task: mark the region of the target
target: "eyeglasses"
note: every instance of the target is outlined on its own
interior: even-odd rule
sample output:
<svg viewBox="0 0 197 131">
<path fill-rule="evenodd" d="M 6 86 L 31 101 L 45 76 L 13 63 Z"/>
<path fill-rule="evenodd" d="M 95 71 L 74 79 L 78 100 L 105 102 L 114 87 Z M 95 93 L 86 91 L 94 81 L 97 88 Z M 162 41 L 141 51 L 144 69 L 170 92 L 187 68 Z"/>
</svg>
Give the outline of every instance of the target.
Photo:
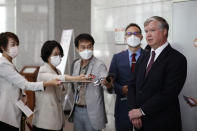
<svg viewBox="0 0 197 131">
<path fill-rule="evenodd" d="M 140 32 L 127 32 L 126 31 L 125 36 L 126 36 L 136 35 L 134 36 L 139 35 L 142 33 Z"/>
</svg>

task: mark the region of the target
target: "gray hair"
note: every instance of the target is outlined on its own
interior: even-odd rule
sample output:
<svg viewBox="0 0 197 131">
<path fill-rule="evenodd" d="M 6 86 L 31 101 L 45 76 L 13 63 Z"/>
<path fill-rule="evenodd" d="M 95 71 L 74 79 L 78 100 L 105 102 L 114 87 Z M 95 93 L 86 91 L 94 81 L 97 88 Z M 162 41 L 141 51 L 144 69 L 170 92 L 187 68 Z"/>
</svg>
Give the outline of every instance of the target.
<svg viewBox="0 0 197 131">
<path fill-rule="evenodd" d="M 158 21 L 159 23 L 159 28 L 163 30 L 164 29 L 168 30 L 167 31 L 167 33 L 166 37 L 168 37 L 169 24 L 167 22 L 164 18 L 157 16 L 153 16 L 149 18 L 144 22 L 144 27 L 148 25 L 150 22 L 154 21 Z"/>
</svg>

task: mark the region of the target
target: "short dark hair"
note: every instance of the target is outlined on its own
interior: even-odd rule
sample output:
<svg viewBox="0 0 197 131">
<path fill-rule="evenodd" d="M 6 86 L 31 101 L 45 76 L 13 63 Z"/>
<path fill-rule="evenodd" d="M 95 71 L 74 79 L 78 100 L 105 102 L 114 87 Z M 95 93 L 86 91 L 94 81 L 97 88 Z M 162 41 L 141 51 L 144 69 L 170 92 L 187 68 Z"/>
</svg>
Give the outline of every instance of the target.
<svg viewBox="0 0 197 131">
<path fill-rule="evenodd" d="M 144 22 L 144 27 L 148 25 L 150 22 L 154 21 L 158 21 L 159 23 L 159 28 L 162 29 L 166 29 L 167 31 L 167 36 L 165 37 L 168 37 L 169 25 L 167 21 L 163 18 L 159 16 L 153 16 L 149 18 Z"/>
<path fill-rule="evenodd" d="M 52 40 L 50 41 L 46 41 L 43 45 L 41 49 L 41 57 L 44 62 L 48 62 L 48 59 L 52 52 L 55 47 L 58 47 L 59 48 L 61 57 L 63 57 L 64 56 L 62 47 L 61 47 L 60 43 L 56 42 L 58 41 Z"/>
<path fill-rule="evenodd" d="M 18 46 L 19 44 L 19 40 L 16 34 L 15 34 L 11 32 L 4 32 L 0 34 L 0 47 L 6 48 L 7 47 L 9 38 L 10 38 L 16 41 Z M 3 52 L 1 48 L 0 49 L 1 54 Z"/>
<path fill-rule="evenodd" d="M 79 42 L 86 41 L 93 43 L 92 44 L 93 46 L 95 42 L 93 37 L 89 34 L 84 33 L 79 35 L 75 38 L 74 44 L 75 42 L 75 47 L 77 47 L 78 49 L 79 43 Z"/>
<path fill-rule="evenodd" d="M 132 26 L 136 27 L 140 30 L 140 34 L 142 32 L 140 26 L 135 23 L 131 23 L 126 27 L 125 32 L 126 32 L 128 28 L 132 27 Z"/>
</svg>

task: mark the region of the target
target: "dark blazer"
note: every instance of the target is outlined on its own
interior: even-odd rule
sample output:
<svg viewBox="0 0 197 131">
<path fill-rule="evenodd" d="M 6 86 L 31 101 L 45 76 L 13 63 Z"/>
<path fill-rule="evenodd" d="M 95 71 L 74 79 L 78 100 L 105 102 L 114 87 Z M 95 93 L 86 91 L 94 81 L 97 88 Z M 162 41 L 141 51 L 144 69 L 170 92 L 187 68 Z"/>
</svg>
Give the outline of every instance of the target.
<svg viewBox="0 0 197 131">
<path fill-rule="evenodd" d="M 115 116 L 116 120 L 117 120 L 124 124 L 129 123 L 130 125 L 130 122 L 128 116 L 128 105 L 127 98 L 122 92 L 122 86 L 130 84 L 133 76 L 133 72 L 132 74 L 131 69 L 129 62 L 129 55 L 128 50 L 126 50 L 114 55 L 112 59 L 109 71 L 109 73 L 111 73 L 115 75 L 114 89 L 116 94 L 115 111 Z M 141 54 L 143 51 L 144 50 L 141 50 Z M 123 99 L 125 100 L 120 100 Z M 126 101 L 125 99 L 126 97 Z"/>
<path fill-rule="evenodd" d="M 145 115 L 142 118 L 142 122 L 143 126 L 141 131 L 181 131 L 181 123 L 180 108 L 178 96 L 185 82 L 187 71 L 187 61 L 184 55 L 183 55 L 174 49 L 169 44 L 161 53 L 156 60 L 152 66 L 146 78 L 145 79 L 145 75 L 146 67 L 151 53 L 144 54 L 140 57 L 137 63 L 135 72 L 135 76 L 133 80 L 131 85 L 129 86 L 128 97 L 129 109 L 140 108 L 144 111 Z"/>
</svg>

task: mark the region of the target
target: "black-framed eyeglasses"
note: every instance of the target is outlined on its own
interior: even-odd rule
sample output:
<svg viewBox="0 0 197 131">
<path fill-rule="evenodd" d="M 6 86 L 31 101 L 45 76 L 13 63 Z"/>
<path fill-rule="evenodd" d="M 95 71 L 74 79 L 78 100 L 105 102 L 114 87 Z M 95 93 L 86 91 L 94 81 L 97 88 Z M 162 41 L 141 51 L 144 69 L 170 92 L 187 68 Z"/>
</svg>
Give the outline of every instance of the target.
<svg viewBox="0 0 197 131">
<path fill-rule="evenodd" d="M 134 36 L 139 35 L 142 33 L 140 32 L 127 32 L 126 31 L 125 36 L 126 36 L 136 35 Z"/>
</svg>

